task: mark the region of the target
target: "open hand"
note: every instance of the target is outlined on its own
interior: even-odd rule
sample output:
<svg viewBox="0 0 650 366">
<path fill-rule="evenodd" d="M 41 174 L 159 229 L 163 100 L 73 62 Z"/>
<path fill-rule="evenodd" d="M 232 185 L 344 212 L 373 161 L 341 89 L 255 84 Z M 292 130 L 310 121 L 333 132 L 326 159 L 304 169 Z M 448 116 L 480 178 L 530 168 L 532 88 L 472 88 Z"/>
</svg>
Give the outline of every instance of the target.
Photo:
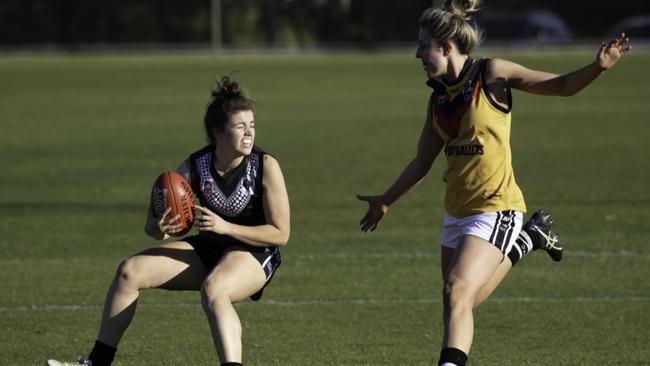
<svg viewBox="0 0 650 366">
<path fill-rule="evenodd" d="M 608 43 L 603 42 L 600 47 L 598 51 L 596 62 L 603 70 L 608 70 L 612 68 L 620 58 L 628 52 L 632 46 L 626 45 L 629 39 L 623 32 L 619 36 L 613 39 Z"/>
<path fill-rule="evenodd" d="M 158 228 L 160 232 L 164 234 L 171 235 L 180 232 L 184 228 L 183 224 L 179 222 L 180 216 L 181 215 L 177 215 L 173 217 L 168 217 L 172 207 L 168 207 L 162 215 L 158 218 L 157 223 Z"/>
<path fill-rule="evenodd" d="M 368 202 L 369 206 L 368 210 L 365 215 L 360 222 L 362 232 L 374 231 L 377 227 L 380 220 L 381 220 L 388 210 L 389 206 L 382 201 L 380 196 L 371 196 L 357 195 L 357 198 L 362 201 Z"/>
</svg>

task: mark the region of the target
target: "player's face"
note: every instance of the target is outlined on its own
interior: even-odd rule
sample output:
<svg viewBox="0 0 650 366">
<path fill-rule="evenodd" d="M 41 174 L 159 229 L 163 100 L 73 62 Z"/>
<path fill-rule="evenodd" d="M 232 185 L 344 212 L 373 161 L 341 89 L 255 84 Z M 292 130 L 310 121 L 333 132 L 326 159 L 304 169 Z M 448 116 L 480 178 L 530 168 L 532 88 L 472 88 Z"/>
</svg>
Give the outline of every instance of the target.
<svg viewBox="0 0 650 366">
<path fill-rule="evenodd" d="M 443 76 L 447 67 L 447 58 L 444 54 L 443 47 L 433 38 L 431 36 L 427 30 L 420 28 L 418 40 L 419 44 L 415 56 L 422 61 L 423 67 L 429 79 Z"/>
<path fill-rule="evenodd" d="M 243 155 L 249 155 L 251 152 L 253 147 L 255 135 L 255 124 L 253 111 L 247 110 L 249 111 L 241 111 L 231 115 L 222 133 L 217 136 L 217 145 L 222 144 Z"/>
</svg>

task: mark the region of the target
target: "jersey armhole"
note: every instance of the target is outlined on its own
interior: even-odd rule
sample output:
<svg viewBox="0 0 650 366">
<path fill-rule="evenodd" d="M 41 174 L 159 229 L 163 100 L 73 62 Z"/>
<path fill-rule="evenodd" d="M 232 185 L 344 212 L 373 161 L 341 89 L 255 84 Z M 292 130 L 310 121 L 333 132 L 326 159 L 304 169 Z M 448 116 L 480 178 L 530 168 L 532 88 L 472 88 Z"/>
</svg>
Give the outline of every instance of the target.
<svg viewBox="0 0 650 366">
<path fill-rule="evenodd" d="M 268 154 L 262 151 L 260 151 L 259 158 L 259 167 L 260 175 L 259 179 L 260 187 L 263 194 L 264 188 L 264 162 L 265 156 L 269 155 Z"/>
<path fill-rule="evenodd" d="M 487 66 L 491 59 L 485 58 L 481 65 L 481 70 L 480 75 L 483 92 L 487 99 L 490 104 L 499 111 L 505 114 L 511 113 L 512 109 L 512 97 L 511 88 L 507 86 L 507 96 L 508 106 L 509 107 L 505 108 L 496 101 L 492 96 L 488 88 L 486 80 Z"/>
<path fill-rule="evenodd" d="M 189 173 L 190 178 L 189 182 L 191 187 L 195 194 L 197 200 L 201 200 L 200 182 L 200 178 L 198 170 L 196 163 L 197 153 L 191 154 L 189 158 L 187 159 L 190 172 Z"/>
<path fill-rule="evenodd" d="M 190 160 L 191 159 L 187 158 L 179 164 L 177 168 L 176 167 L 176 172 L 181 175 L 191 183 L 192 181 L 191 173 Z"/>
</svg>

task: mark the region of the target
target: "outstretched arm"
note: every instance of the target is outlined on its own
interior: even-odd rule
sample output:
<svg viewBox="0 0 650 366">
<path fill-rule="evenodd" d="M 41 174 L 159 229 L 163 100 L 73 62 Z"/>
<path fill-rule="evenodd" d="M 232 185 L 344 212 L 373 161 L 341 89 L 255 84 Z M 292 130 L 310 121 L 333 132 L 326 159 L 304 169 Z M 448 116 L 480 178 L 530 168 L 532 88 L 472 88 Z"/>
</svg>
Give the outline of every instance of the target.
<svg viewBox="0 0 650 366">
<path fill-rule="evenodd" d="M 563 75 L 528 69 L 516 63 L 500 59 L 494 59 L 490 66 L 489 74 L 493 75 L 495 79 L 501 79 L 508 87 L 539 95 L 568 96 L 574 95 L 595 80 L 603 71 L 611 69 L 631 48 L 627 43 L 629 39 L 623 33 L 608 43 L 602 43 L 595 61 L 581 68 Z"/>
<path fill-rule="evenodd" d="M 416 186 L 424 177 L 429 171 L 436 157 L 444 145 L 443 141 L 434 130 L 430 109 L 428 107 L 428 115 L 420 137 L 416 156 L 407 166 L 395 182 L 383 195 L 377 196 L 371 196 L 357 195 L 358 199 L 364 201 L 368 202 L 369 206 L 368 210 L 360 222 L 361 230 L 365 232 L 375 230 L 378 224 L 393 203 Z"/>
</svg>

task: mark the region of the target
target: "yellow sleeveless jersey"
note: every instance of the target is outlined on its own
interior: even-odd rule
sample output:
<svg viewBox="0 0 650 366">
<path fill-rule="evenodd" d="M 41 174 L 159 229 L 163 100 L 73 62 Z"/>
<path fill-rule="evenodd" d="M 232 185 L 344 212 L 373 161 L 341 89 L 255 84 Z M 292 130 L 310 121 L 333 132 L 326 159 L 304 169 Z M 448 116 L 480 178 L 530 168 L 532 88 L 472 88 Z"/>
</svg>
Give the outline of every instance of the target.
<svg viewBox="0 0 650 366">
<path fill-rule="evenodd" d="M 511 112 L 494 101 L 487 90 L 485 79 L 485 71 L 489 58 L 475 61 L 470 58 L 465 64 L 458 81 L 453 85 L 447 85 L 440 81 L 432 79 L 427 84 L 434 89 L 431 99 L 431 103 L 434 128 L 445 143 L 444 152 L 447 162 L 447 167 L 443 178 L 446 183 L 445 209 L 450 216 L 463 217 L 480 213 L 508 210 L 526 211 L 523 195 L 515 181 L 512 165 L 510 144 Z M 511 102 L 510 90 L 508 91 L 509 106 Z"/>
</svg>

